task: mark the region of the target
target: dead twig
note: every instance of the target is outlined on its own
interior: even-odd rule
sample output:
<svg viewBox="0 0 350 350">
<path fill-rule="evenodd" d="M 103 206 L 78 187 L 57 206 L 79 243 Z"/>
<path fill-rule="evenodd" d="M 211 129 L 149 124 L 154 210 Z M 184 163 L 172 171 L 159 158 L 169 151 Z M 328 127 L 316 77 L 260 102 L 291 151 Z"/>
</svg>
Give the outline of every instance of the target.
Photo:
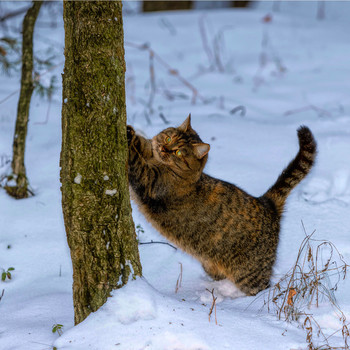
<svg viewBox="0 0 350 350">
<path fill-rule="evenodd" d="M 208 58 L 209 62 L 209 71 L 210 71 L 216 68 L 220 73 L 225 72 L 225 69 L 222 58 L 222 55 L 224 43 L 224 33 L 225 31 L 233 29 L 233 25 L 227 25 L 222 27 L 217 33 L 214 37 L 211 48 L 210 46 L 205 25 L 206 16 L 201 16 L 199 20 L 199 28 L 202 41 L 203 48 Z"/>
<path fill-rule="evenodd" d="M 149 61 L 150 81 L 150 92 L 148 104 L 148 108 L 150 112 L 150 114 L 153 114 L 153 103 L 156 92 L 155 74 L 154 63 L 154 53 L 153 51 L 149 51 Z"/>
<path fill-rule="evenodd" d="M 210 291 L 209 289 L 205 289 L 210 293 L 211 293 L 213 299 L 211 307 L 209 311 L 208 318 L 209 316 L 209 323 L 211 319 L 211 315 L 212 313 L 214 308 L 215 322 L 216 326 L 218 324 L 217 321 L 216 304 L 217 297 L 215 297 L 214 292 L 214 288 Z"/>
<path fill-rule="evenodd" d="M 167 18 L 164 17 L 159 20 L 159 22 L 160 26 L 167 29 L 171 35 L 176 35 L 177 33 L 176 28 L 174 26 Z"/>
<path fill-rule="evenodd" d="M 288 116 L 290 115 L 299 113 L 310 110 L 315 111 L 319 117 L 332 117 L 332 113 L 326 110 L 310 104 L 310 105 L 305 106 L 295 109 L 286 111 L 284 114 L 284 116 Z"/>
<path fill-rule="evenodd" d="M 11 157 L 5 154 L 1 154 L 0 157 L 0 168 L 1 168 L 10 163 L 11 161 Z"/>
<path fill-rule="evenodd" d="M 170 123 L 165 117 L 163 113 L 159 113 L 159 117 L 162 119 L 165 124 L 170 124 Z"/>
<path fill-rule="evenodd" d="M 239 105 L 241 106 L 237 106 L 230 110 L 230 114 L 235 115 L 233 114 L 239 113 L 240 116 L 243 117 L 246 115 L 246 108 L 247 107 Z"/>
<path fill-rule="evenodd" d="M 177 293 L 182 284 L 182 283 L 183 267 L 181 262 L 179 262 L 180 266 L 180 273 L 176 283 L 175 292 L 176 293 Z"/>
<path fill-rule="evenodd" d="M 205 24 L 206 16 L 201 16 L 199 19 L 199 28 L 201 36 L 203 48 L 208 58 L 210 67 L 212 67 L 213 69 L 214 56 L 212 51 L 209 45 L 208 39 L 205 27 Z"/>
<path fill-rule="evenodd" d="M 223 65 L 221 56 L 224 49 L 224 33 L 225 31 L 233 29 L 233 26 L 229 25 L 225 25 L 227 26 L 222 27 L 215 36 L 213 42 L 214 54 L 216 66 L 218 67 L 219 72 L 225 72 L 225 70 L 224 65 Z"/>
<path fill-rule="evenodd" d="M 287 68 L 283 64 L 281 59 L 275 51 L 271 42 L 269 31 L 269 26 L 272 21 L 272 15 L 268 14 L 262 18 L 263 27 L 263 31 L 261 45 L 261 52 L 259 56 L 259 66 L 255 75 L 253 78 L 254 84 L 254 88 L 257 89 L 264 83 L 263 73 L 269 62 L 273 63 L 276 69 L 275 74 L 282 74 L 286 72 Z"/>
</svg>

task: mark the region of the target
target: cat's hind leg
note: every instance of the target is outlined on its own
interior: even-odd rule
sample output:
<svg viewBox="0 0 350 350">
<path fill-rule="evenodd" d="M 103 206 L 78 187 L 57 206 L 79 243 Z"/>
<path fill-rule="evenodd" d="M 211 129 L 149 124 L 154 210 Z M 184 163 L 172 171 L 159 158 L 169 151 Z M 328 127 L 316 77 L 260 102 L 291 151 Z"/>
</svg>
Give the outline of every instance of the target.
<svg viewBox="0 0 350 350">
<path fill-rule="evenodd" d="M 202 264 L 203 268 L 208 275 L 213 279 L 217 281 L 221 280 L 226 278 L 226 276 L 221 273 L 220 272 L 214 264 L 210 262 L 202 262 Z"/>
</svg>

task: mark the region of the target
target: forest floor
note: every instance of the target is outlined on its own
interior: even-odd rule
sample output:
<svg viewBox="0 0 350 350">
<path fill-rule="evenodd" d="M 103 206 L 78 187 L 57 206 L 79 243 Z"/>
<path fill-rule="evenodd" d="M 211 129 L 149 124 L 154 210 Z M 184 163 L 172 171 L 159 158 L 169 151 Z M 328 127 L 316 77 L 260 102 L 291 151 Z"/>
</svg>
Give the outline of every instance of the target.
<svg viewBox="0 0 350 350">
<path fill-rule="evenodd" d="M 193 258 L 168 244 L 139 244 L 143 277 L 116 291 L 102 308 L 74 328 L 72 297 L 72 269 L 62 216 L 59 174 L 59 159 L 61 144 L 61 73 L 63 69 L 64 30 L 62 20 L 58 20 L 55 28 L 45 27 L 48 18 L 44 8 L 38 19 L 34 45 L 38 55 L 53 54 L 53 69 L 40 71 L 42 86 L 48 86 L 55 75 L 58 87 L 50 100 L 34 95 L 31 107 L 26 154 L 27 173 L 35 196 L 24 200 L 13 200 L 0 188 L 0 272 L 9 272 L 12 278 L 0 282 L 0 350 L 89 349 L 141 350 L 304 349 L 323 345 L 323 349 L 346 348 L 350 314 L 350 277 L 344 275 L 344 264 L 350 263 L 350 21 L 350 2 L 325 2 L 325 19 L 316 19 L 318 2 L 282 2 L 277 13 L 270 2 L 263 2 L 253 9 L 243 10 L 231 9 L 148 14 L 127 14 L 124 18 L 127 69 L 126 78 L 128 123 L 150 137 L 170 125 L 178 126 L 191 113 L 193 127 L 211 147 L 205 173 L 235 184 L 255 196 L 263 194 L 298 151 L 296 128 L 306 124 L 313 132 L 318 144 L 317 162 L 309 176 L 292 193 L 288 199 L 283 221 L 271 289 L 252 297 L 241 296 L 229 281 L 213 282 Z M 7 171 L 10 159 L 19 88 L 19 72 L 10 76 L 0 75 L 0 175 Z M 133 215 L 140 243 L 166 241 L 133 206 Z M 310 238 L 301 255 L 296 273 L 290 274 L 305 236 Z M 294 288 L 282 281 L 283 276 L 294 279 Z M 284 294 L 274 299 L 278 286 Z M 298 321 L 286 322 L 291 318 L 298 316 Z M 7 33 L 2 27 L 0 37 Z M 300 293 L 305 286 L 304 298 Z"/>
</svg>

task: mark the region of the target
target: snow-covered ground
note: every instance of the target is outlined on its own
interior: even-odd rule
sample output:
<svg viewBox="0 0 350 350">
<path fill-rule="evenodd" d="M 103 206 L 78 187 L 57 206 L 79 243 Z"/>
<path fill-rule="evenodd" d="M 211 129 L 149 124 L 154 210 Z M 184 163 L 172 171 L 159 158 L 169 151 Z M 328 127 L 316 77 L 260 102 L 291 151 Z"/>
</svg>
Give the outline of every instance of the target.
<svg viewBox="0 0 350 350">
<path fill-rule="evenodd" d="M 289 198 L 282 226 L 280 243 L 273 281 L 278 281 L 294 264 L 301 242 L 305 236 L 302 221 L 308 234 L 316 230 L 313 238 L 332 241 L 346 260 L 350 263 L 350 21 L 350 3 L 332 1 L 325 4 L 325 20 L 316 20 L 318 2 L 280 2 L 279 12 L 273 12 L 273 3 L 264 2 L 249 10 L 228 9 L 171 13 L 133 14 L 124 17 L 127 70 L 127 98 L 128 122 L 150 137 L 166 127 L 164 118 L 172 125 L 179 125 L 191 111 L 193 127 L 204 141 L 212 144 L 206 172 L 213 176 L 232 182 L 254 195 L 263 194 L 298 150 L 296 128 L 302 124 L 309 126 L 318 142 L 317 163 L 308 178 L 295 189 Z M 166 244 L 139 245 L 144 277 L 115 292 L 104 306 L 77 326 L 73 328 L 72 283 L 72 269 L 62 218 L 59 175 L 61 92 L 58 88 L 51 102 L 34 95 L 31 107 L 26 154 L 27 174 L 35 194 L 32 198 L 18 201 L 10 198 L 0 188 L 0 268 L 6 270 L 13 266 L 12 279 L 0 283 L 0 330 L 0 350 L 81 349 L 166 350 L 277 349 L 307 349 L 306 332 L 296 324 L 287 324 L 263 307 L 268 294 L 264 291 L 256 297 L 241 297 L 228 281 L 214 282 L 208 278 L 197 261 Z M 19 75 L 15 73 L 12 77 L 0 76 L 0 175 L 7 170 L 6 160 L 10 159 L 18 96 Z M 54 50 L 56 67 L 42 77 L 45 85 L 54 74 L 60 80 L 63 64 L 64 31 L 62 21 L 58 20 L 57 28 L 47 28 L 47 13 L 41 12 L 35 37 L 35 49 L 44 52 L 49 45 Z M 330 304 L 323 301 L 319 309 L 313 308 L 304 312 L 313 313 L 327 336 L 342 327 Z M 141 225 L 144 231 L 138 233 L 139 242 L 166 241 L 146 221 L 134 206 L 133 214 L 135 225 Z M 335 293 L 339 307 L 350 322 L 350 283 L 348 278 L 340 282 Z M 154 89 L 151 84 L 149 51 L 136 48 L 146 43 L 154 52 Z M 344 345 L 340 331 L 328 340 L 331 344 Z M 216 298 L 216 324 L 214 310 L 209 320 L 213 288 Z M 63 334 L 51 333 L 54 324 L 63 324 Z M 175 291 L 182 267 L 182 285 Z M 170 74 L 168 69 L 177 70 L 178 75 Z M 193 104 L 193 90 L 198 94 Z M 180 75 L 190 86 L 179 80 Z"/>
</svg>

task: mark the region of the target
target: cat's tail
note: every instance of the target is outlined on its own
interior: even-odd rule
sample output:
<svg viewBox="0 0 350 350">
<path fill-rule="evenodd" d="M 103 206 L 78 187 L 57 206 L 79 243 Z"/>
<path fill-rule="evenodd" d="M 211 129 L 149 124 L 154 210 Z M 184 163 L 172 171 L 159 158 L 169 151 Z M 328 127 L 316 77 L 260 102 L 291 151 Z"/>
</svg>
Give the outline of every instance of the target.
<svg viewBox="0 0 350 350">
<path fill-rule="evenodd" d="M 308 173 L 313 166 L 317 151 L 317 147 L 316 142 L 309 128 L 305 126 L 300 126 L 297 132 L 299 140 L 299 151 L 296 156 L 283 171 L 278 178 L 276 182 L 263 196 L 273 200 L 279 213 L 282 214 L 285 201 L 291 191 Z"/>
</svg>

